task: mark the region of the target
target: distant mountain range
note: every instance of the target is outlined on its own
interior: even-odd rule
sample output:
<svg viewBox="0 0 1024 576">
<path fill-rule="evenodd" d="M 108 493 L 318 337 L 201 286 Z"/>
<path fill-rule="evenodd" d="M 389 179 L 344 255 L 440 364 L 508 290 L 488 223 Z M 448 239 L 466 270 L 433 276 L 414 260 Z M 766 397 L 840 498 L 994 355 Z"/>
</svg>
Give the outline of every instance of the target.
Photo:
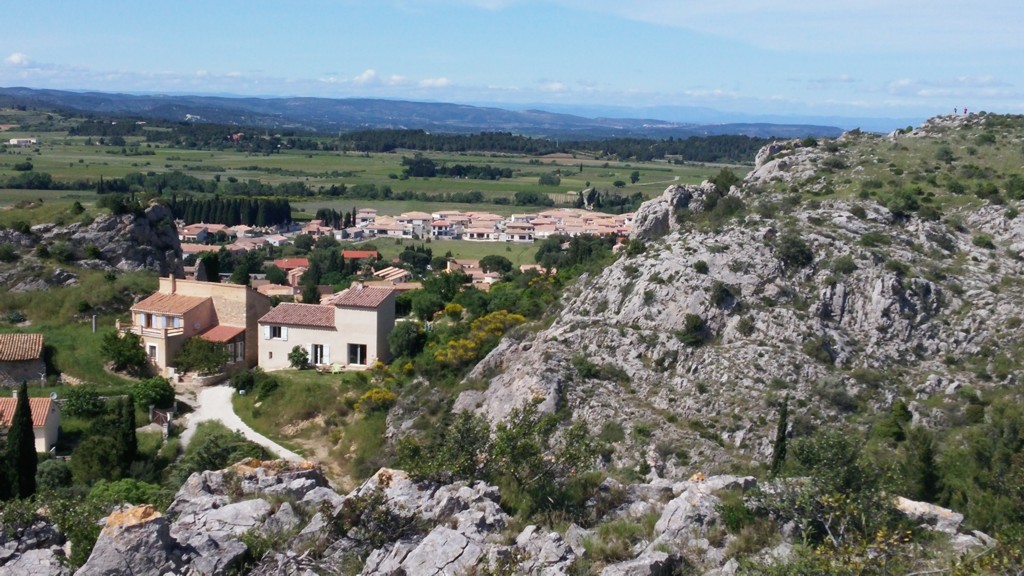
<svg viewBox="0 0 1024 576">
<path fill-rule="evenodd" d="M 732 123 L 681 122 L 656 119 L 593 117 L 534 109 L 510 110 L 497 107 L 378 99 L 338 99 L 299 97 L 266 98 L 178 95 L 136 95 L 93 92 L 80 92 L 12 87 L 0 89 L 0 106 L 18 105 L 104 115 L 132 116 L 140 118 L 199 122 L 332 133 L 368 129 L 417 129 L 445 133 L 508 132 L 546 138 L 578 138 L 638 137 L 659 138 L 716 135 L 744 135 L 762 137 L 794 138 L 807 136 L 836 137 L 844 131 L 837 126 L 762 122 Z M 615 109 L 627 114 L 629 109 Z"/>
</svg>

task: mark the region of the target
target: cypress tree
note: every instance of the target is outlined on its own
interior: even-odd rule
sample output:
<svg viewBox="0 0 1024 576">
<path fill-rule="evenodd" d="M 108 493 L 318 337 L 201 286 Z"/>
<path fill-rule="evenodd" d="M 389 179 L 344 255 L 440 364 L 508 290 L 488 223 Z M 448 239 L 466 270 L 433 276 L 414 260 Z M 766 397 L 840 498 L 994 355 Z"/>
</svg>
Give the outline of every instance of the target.
<svg viewBox="0 0 1024 576">
<path fill-rule="evenodd" d="M 11 472 L 6 455 L 5 445 L 3 436 L 0 434 L 0 501 L 5 501 L 11 498 Z"/>
<path fill-rule="evenodd" d="M 913 427 L 908 435 L 908 443 L 906 459 L 907 476 L 910 484 L 910 496 L 916 500 L 932 503 L 937 501 L 942 490 L 941 476 L 936 459 L 936 453 L 934 439 L 930 431 L 920 427 Z"/>
<path fill-rule="evenodd" d="M 26 498 L 34 494 L 36 486 L 35 479 L 37 464 L 37 457 L 30 405 L 26 382 L 22 382 L 19 390 L 17 402 L 8 436 L 7 459 L 7 464 L 11 469 L 11 493 L 13 497 Z"/>
<path fill-rule="evenodd" d="M 780 409 L 778 426 L 774 443 L 770 470 L 773 476 L 778 474 L 784 466 L 787 454 L 788 407 L 788 394 L 784 399 L 783 403 Z"/>
<path fill-rule="evenodd" d="M 123 472 L 126 476 L 137 453 L 137 440 L 135 426 L 135 409 L 134 398 L 129 394 L 127 399 L 121 403 L 121 410 L 118 429 L 118 437 L 119 458 Z"/>
</svg>

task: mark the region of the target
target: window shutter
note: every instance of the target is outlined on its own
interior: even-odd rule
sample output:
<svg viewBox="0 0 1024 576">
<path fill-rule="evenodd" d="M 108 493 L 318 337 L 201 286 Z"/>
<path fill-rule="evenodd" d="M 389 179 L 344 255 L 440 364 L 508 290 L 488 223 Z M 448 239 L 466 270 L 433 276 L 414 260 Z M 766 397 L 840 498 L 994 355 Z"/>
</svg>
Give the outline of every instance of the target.
<svg viewBox="0 0 1024 576">
<path fill-rule="evenodd" d="M 138 325 L 144 327 L 145 325 L 145 313 L 139 313 L 138 316 Z"/>
<path fill-rule="evenodd" d="M 311 344 L 306 344 L 305 346 L 307 353 L 307 357 L 311 365 L 314 363 L 313 350 L 313 345 Z"/>
<path fill-rule="evenodd" d="M 331 364 L 330 357 L 330 349 L 329 345 L 323 345 L 323 363 L 328 365 Z"/>
<path fill-rule="evenodd" d="M 264 329 L 264 339 L 269 340 L 271 337 L 271 328 L 268 324 L 263 327 Z"/>
<path fill-rule="evenodd" d="M 282 327 L 281 329 L 282 339 L 286 341 L 288 340 L 288 328 L 286 327 Z"/>
</svg>

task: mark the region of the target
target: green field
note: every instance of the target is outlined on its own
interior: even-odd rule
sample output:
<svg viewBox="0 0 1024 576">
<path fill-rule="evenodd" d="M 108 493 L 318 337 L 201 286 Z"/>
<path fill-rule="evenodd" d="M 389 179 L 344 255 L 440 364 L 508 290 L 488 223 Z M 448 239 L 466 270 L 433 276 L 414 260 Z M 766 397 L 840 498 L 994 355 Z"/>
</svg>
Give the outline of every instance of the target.
<svg viewBox="0 0 1024 576">
<path fill-rule="evenodd" d="M 124 147 L 97 144 L 98 139 L 69 135 L 65 132 L 36 132 L 14 129 L 3 132 L 3 138 L 28 137 L 38 138 L 37 146 L 22 147 L 0 146 L 0 181 L 22 174 L 15 166 L 30 161 L 35 172 L 49 173 L 58 182 L 72 183 L 124 177 L 130 173 L 163 173 L 179 171 L 204 180 L 247 182 L 253 180 L 272 185 L 299 181 L 314 189 L 336 185 L 389 187 L 396 193 L 408 191 L 431 194 L 479 191 L 486 201 L 478 204 L 419 201 L 355 200 L 359 207 L 376 207 L 383 215 L 414 210 L 432 211 L 442 209 L 489 211 L 501 214 L 529 211 L 534 207 L 492 203 L 492 198 L 510 202 L 517 191 L 545 193 L 558 205 L 571 204 L 575 197 L 569 194 L 591 187 L 628 196 L 640 191 L 647 198 L 658 194 L 671 183 L 698 183 L 717 172 L 721 166 L 697 164 L 676 165 L 665 161 L 641 162 L 621 162 L 584 155 L 564 154 L 540 157 L 506 154 L 429 152 L 422 154 L 440 166 L 458 164 L 512 169 L 513 177 L 493 181 L 450 177 L 408 178 L 403 175 L 402 158 L 416 155 L 411 151 L 379 153 L 285 150 L 270 155 L 240 152 L 233 149 L 199 150 L 146 142 L 140 137 L 128 137 Z M 89 201 L 96 196 L 90 191 L 0 190 L 0 206 L 41 198 L 47 201 Z M 297 207 L 312 212 L 321 207 L 350 210 L 354 201 L 319 196 L 307 202 L 298 203 Z M 538 184 L 540 175 L 558 172 L 562 181 L 556 187 Z M 1 110 L 4 123 L 27 119 L 25 115 Z M 614 182 L 630 182 L 633 171 L 639 172 L 639 182 L 616 189 Z M 746 172 L 746 167 L 738 167 L 736 172 Z"/>
</svg>

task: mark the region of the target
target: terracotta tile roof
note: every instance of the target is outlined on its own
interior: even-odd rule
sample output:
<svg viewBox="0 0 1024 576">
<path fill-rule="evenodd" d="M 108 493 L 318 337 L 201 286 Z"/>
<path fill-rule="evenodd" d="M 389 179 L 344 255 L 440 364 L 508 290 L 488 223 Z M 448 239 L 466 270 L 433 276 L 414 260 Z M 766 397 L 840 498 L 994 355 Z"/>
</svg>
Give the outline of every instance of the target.
<svg viewBox="0 0 1024 576">
<path fill-rule="evenodd" d="M 346 260 L 355 259 L 373 258 L 376 259 L 379 253 L 375 250 L 343 250 L 342 255 Z"/>
<path fill-rule="evenodd" d="M 320 327 L 335 327 L 335 312 L 332 307 L 315 304 L 281 303 L 260 319 L 259 324 L 279 324 Z"/>
<path fill-rule="evenodd" d="M 33 427 L 37 427 L 44 426 L 47 418 L 53 409 L 55 409 L 53 402 L 50 398 L 30 398 L 29 401 L 32 418 Z M 12 423 L 14 413 L 16 409 L 17 399 L 10 397 L 0 398 L 0 428 L 9 428 Z"/>
<path fill-rule="evenodd" d="M 300 267 L 308 267 L 309 263 L 307 258 L 284 258 L 280 259 L 274 260 L 274 265 L 281 269 L 286 271 Z"/>
<path fill-rule="evenodd" d="M 363 288 L 354 287 L 340 292 L 331 297 L 326 303 L 335 306 L 366 308 L 376 309 L 394 292 L 389 288 L 369 287 L 361 287 Z"/>
<path fill-rule="evenodd" d="M 180 315 L 196 307 L 211 299 L 207 297 L 197 297 L 174 294 L 155 293 L 131 307 L 131 311 L 138 311 Z"/>
<path fill-rule="evenodd" d="M 0 361 L 7 362 L 31 360 L 35 360 L 40 358 L 42 354 L 44 339 L 42 334 L 34 333 L 29 334 L 0 334 Z"/>
<path fill-rule="evenodd" d="M 212 342 L 220 342 L 224 343 L 229 342 L 245 332 L 245 328 L 221 325 L 217 325 L 212 327 L 199 335 L 200 338 Z"/>
</svg>

